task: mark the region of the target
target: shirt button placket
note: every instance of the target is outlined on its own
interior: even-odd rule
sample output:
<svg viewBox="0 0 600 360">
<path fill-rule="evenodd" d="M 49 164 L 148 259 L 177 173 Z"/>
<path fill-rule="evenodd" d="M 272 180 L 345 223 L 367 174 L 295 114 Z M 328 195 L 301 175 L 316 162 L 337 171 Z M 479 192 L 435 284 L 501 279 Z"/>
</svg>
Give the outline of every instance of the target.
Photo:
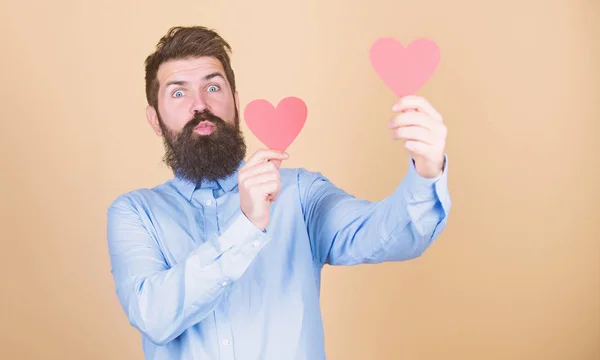
<svg viewBox="0 0 600 360">
<path fill-rule="evenodd" d="M 228 317 L 225 311 L 226 307 L 227 296 L 224 296 L 215 310 L 215 322 L 219 344 L 218 344 L 221 356 L 221 359 L 234 360 L 234 356 L 231 325 Z M 217 203 L 212 194 L 210 194 L 202 198 L 201 204 L 203 204 L 205 220 L 206 230 L 208 236 L 217 235 L 219 231 L 218 226 L 218 222 Z M 218 283 L 227 292 L 230 285 L 229 281 L 225 279 Z"/>
</svg>

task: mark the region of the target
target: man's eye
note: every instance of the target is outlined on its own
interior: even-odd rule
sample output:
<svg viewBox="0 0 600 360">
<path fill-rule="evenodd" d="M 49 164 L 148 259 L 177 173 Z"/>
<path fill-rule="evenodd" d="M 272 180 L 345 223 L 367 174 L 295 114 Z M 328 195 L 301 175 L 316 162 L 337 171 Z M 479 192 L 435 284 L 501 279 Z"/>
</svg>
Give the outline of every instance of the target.
<svg viewBox="0 0 600 360">
<path fill-rule="evenodd" d="M 206 89 L 210 92 L 218 91 L 219 89 L 219 87 L 215 85 L 211 85 Z"/>
<path fill-rule="evenodd" d="M 184 95 L 183 91 L 179 90 L 178 90 L 174 92 L 173 95 L 175 97 L 180 97 Z"/>
</svg>

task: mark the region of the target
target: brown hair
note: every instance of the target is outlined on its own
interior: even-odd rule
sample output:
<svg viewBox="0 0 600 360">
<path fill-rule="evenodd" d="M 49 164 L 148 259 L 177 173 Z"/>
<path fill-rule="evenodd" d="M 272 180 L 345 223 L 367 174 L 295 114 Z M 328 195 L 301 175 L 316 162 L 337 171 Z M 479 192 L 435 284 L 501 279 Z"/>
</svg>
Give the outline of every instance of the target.
<svg viewBox="0 0 600 360">
<path fill-rule="evenodd" d="M 231 48 L 229 44 L 215 31 L 202 26 L 195 26 L 187 27 L 177 26 L 170 29 L 159 41 L 156 46 L 156 51 L 146 58 L 145 65 L 146 96 L 148 103 L 158 111 L 158 94 L 159 86 L 157 78 L 158 69 L 161 64 L 170 60 L 177 60 L 189 58 L 207 56 L 214 57 L 220 61 L 224 69 L 226 77 L 230 85 L 233 95 L 236 90 L 234 73 L 232 69 L 229 55 Z"/>
</svg>

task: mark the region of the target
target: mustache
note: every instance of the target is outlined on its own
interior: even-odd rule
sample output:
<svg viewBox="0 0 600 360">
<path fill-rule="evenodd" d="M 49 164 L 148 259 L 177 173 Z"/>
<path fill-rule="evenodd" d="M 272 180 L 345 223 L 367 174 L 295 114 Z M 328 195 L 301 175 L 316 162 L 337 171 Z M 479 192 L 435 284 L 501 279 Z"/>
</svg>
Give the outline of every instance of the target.
<svg viewBox="0 0 600 360">
<path fill-rule="evenodd" d="M 207 110 L 203 111 L 204 112 L 195 113 L 194 117 L 184 126 L 183 132 L 191 132 L 200 122 L 204 121 L 208 121 L 217 127 L 225 126 L 226 124 L 224 120 Z"/>
</svg>

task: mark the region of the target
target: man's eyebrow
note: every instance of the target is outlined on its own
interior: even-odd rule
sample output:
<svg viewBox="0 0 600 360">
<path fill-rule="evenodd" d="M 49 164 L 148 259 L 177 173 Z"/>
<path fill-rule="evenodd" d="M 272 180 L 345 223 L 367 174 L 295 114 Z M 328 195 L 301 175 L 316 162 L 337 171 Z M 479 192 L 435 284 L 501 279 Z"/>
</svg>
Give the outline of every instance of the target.
<svg viewBox="0 0 600 360">
<path fill-rule="evenodd" d="M 173 85 L 177 85 L 182 86 L 188 84 L 188 83 L 189 82 L 185 81 L 171 80 L 173 81 L 168 81 L 165 85 L 165 87 L 168 87 Z"/>
<path fill-rule="evenodd" d="M 204 77 L 204 80 L 209 80 L 215 77 L 220 77 L 224 80 L 225 80 L 224 76 L 219 72 L 212 72 L 214 73 L 209 74 Z"/>
<path fill-rule="evenodd" d="M 168 87 L 174 85 L 183 86 L 189 83 L 188 81 L 176 80 L 172 80 L 165 83 L 165 87 Z M 214 72 L 204 76 L 203 80 L 207 81 L 216 77 L 220 77 L 224 80 L 225 80 L 224 76 L 219 72 Z"/>
</svg>

